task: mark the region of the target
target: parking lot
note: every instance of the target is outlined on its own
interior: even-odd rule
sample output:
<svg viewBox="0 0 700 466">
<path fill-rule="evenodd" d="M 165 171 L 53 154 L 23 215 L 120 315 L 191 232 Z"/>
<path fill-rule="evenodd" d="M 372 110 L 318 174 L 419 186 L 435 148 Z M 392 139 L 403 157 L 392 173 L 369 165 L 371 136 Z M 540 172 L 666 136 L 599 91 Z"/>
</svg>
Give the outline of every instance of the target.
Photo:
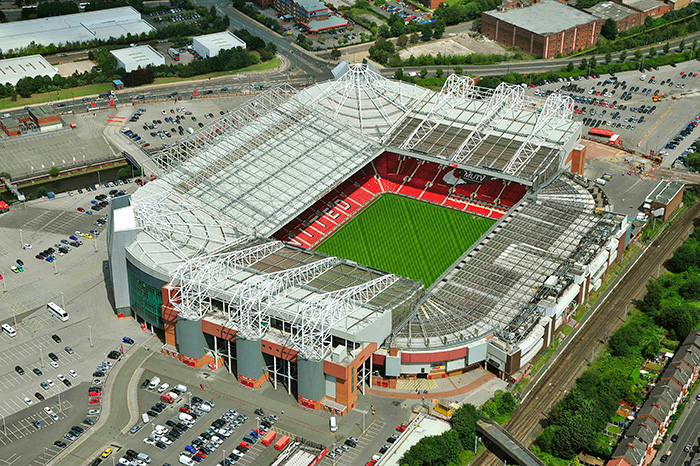
<svg viewBox="0 0 700 466">
<path fill-rule="evenodd" d="M 700 67 L 693 61 L 673 66 L 666 66 L 642 72 L 634 71 L 619 73 L 615 76 L 605 75 L 566 82 L 558 82 L 527 89 L 526 94 L 545 96 L 550 92 L 558 90 L 574 98 L 574 118 L 584 122 L 583 134 L 587 135 L 592 128 L 610 129 L 620 136 L 622 147 L 646 154 L 664 152 L 662 166 L 669 167 L 688 147 L 695 138 L 687 138 L 673 149 L 663 147 L 694 118 L 700 105 Z M 608 138 L 590 135 L 591 139 L 606 142 Z M 654 96 L 666 96 L 655 102 Z"/>
</svg>

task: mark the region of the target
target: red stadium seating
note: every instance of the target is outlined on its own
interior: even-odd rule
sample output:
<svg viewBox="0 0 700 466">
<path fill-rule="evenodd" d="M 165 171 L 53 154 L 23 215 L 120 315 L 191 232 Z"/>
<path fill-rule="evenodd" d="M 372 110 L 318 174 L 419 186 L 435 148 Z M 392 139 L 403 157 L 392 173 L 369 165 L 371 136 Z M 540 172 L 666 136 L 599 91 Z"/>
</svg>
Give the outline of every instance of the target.
<svg viewBox="0 0 700 466">
<path fill-rule="evenodd" d="M 399 160 L 399 155 L 385 152 L 350 178 L 333 189 L 322 198 L 275 234 L 276 238 L 286 241 L 303 248 L 312 248 L 351 218 L 378 196 L 385 193 L 392 193 L 420 200 L 490 218 L 499 219 L 525 195 L 527 187 L 513 182 L 506 184 L 503 180 L 493 179 L 483 185 L 459 184 L 453 187 L 445 182 L 443 176 L 454 168 L 430 162 L 422 162 L 409 157 Z"/>
</svg>

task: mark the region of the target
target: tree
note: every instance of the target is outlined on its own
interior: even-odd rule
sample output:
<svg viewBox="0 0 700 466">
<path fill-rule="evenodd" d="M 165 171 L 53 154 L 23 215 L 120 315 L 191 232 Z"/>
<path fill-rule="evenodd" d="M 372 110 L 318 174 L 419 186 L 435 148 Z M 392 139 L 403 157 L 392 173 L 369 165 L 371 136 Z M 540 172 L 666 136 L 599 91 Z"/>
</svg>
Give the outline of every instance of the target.
<svg viewBox="0 0 700 466">
<path fill-rule="evenodd" d="M 683 51 L 685 48 L 685 40 L 683 39 L 680 40 L 678 47 L 680 52 L 684 52 Z"/>
<path fill-rule="evenodd" d="M 590 69 L 595 71 L 595 69 L 597 65 L 597 60 L 595 56 L 592 56 L 589 61 L 589 67 Z"/>
<path fill-rule="evenodd" d="M 694 152 L 689 154 L 688 154 L 684 160 L 684 164 L 689 167 L 696 171 L 700 170 L 700 153 Z"/>
<path fill-rule="evenodd" d="M 341 51 L 337 48 L 333 48 L 331 51 L 330 55 L 333 60 L 335 60 L 339 59 L 341 55 Z"/>
<path fill-rule="evenodd" d="M 461 443 L 466 448 L 473 448 L 474 442 L 476 435 L 476 424 L 480 417 L 480 416 L 475 407 L 470 404 L 465 404 L 454 411 L 451 419 L 452 429 L 456 432 Z"/>
<path fill-rule="evenodd" d="M 60 169 L 56 166 L 52 166 L 50 170 L 49 169 L 49 174 L 52 176 L 56 176 L 60 173 Z"/>
<path fill-rule="evenodd" d="M 657 51 L 656 51 L 655 47 L 651 47 L 649 50 L 649 57 L 655 57 L 657 55 Z"/>
<path fill-rule="evenodd" d="M 647 16 L 644 21 L 644 25 L 646 29 L 648 29 L 653 28 L 655 24 L 654 20 L 651 16 Z"/>
<path fill-rule="evenodd" d="M 439 19 L 434 23 L 433 28 L 432 36 L 435 40 L 442 37 L 444 33 L 446 28 L 446 24 L 444 20 L 443 19 Z"/>
<path fill-rule="evenodd" d="M 377 32 L 377 36 L 381 38 L 387 39 L 387 38 L 391 37 L 391 32 L 389 28 L 385 23 L 378 28 Z"/>
<path fill-rule="evenodd" d="M 438 68 L 436 71 L 436 75 L 437 77 L 441 77 L 443 74 L 444 73 L 442 68 Z"/>
<path fill-rule="evenodd" d="M 625 62 L 625 61 L 627 57 L 627 52 L 626 50 L 622 50 L 624 51 L 620 52 L 619 57 L 620 62 Z"/>
<path fill-rule="evenodd" d="M 616 22 L 612 18 L 608 18 L 603 25 L 601 29 L 601 35 L 609 40 L 613 40 L 617 37 L 618 31 Z"/>
<path fill-rule="evenodd" d="M 606 64 L 610 64 L 612 60 L 612 56 L 611 52 L 607 52 L 604 57 L 605 61 Z"/>
<path fill-rule="evenodd" d="M 454 69 L 454 74 L 456 74 L 461 75 L 463 72 L 463 68 L 460 66 L 456 66 Z"/>
<path fill-rule="evenodd" d="M 2 22 L 6 20 L 6 17 L 3 11 L 0 10 L 0 22 Z"/>
<path fill-rule="evenodd" d="M 119 179 L 124 180 L 132 176 L 132 170 L 128 167 L 123 167 L 118 171 L 118 175 L 117 175 Z"/>
<path fill-rule="evenodd" d="M 574 65 L 573 61 L 569 61 L 566 67 L 566 71 L 569 72 L 575 71 L 574 70 Z"/>
<path fill-rule="evenodd" d="M 420 73 L 419 73 L 421 78 L 424 79 L 427 75 L 428 74 L 427 67 L 426 69 L 425 67 L 421 69 Z"/>
<path fill-rule="evenodd" d="M 395 53 L 395 49 L 393 43 L 383 38 L 378 38 L 375 42 L 373 46 L 369 50 L 369 54 L 370 58 L 374 60 L 383 65 L 387 64 L 389 60 Z"/>
<path fill-rule="evenodd" d="M 692 43 L 691 49 L 694 51 L 697 49 L 698 42 L 697 38 L 695 38 Z"/>
<path fill-rule="evenodd" d="M 635 57 L 639 60 L 641 60 L 643 57 L 643 52 L 639 49 L 635 51 Z"/>
<path fill-rule="evenodd" d="M 408 35 L 406 34 L 401 34 L 397 39 L 397 45 L 400 47 L 405 47 L 408 42 Z"/>
<path fill-rule="evenodd" d="M 412 43 L 416 43 L 419 41 L 420 37 L 420 36 L 417 32 L 413 32 L 410 37 L 410 42 Z"/>
<path fill-rule="evenodd" d="M 48 192 L 46 188 L 42 186 L 38 188 L 36 193 L 37 197 L 41 198 L 42 197 L 47 196 Z"/>
<path fill-rule="evenodd" d="M 664 54 L 668 54 L 670 50 L 670 43 L 668 42 L 667 41 L 663 47 L 663 50 Z"/>
<path fill-rule="evenodd" d="M 432 24 L 430 23 L 425 23 L 421 25 L 420 26 L 421 36 L 421 40 L 424 41 L 428 41 L 431 39 L 433 30 L 432 29 Z"/>
</svg>

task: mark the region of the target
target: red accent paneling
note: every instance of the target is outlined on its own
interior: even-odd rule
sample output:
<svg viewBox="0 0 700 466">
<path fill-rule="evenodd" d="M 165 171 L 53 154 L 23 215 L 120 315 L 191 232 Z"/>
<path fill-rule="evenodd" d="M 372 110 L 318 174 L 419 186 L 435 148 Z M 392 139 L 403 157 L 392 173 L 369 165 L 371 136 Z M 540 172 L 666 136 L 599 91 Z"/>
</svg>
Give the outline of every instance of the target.
<svg viewBox="0 0 700 466">
<path fill-rule="evenodd" d="M 423 363 L 447 361 L 456 359 L 466 357 L 468 353 L 468 347 L 464 347 L 451 350 L 428 352 L 413 352 L 401 351 L 401 361 L 404 363 Z"/>
<path fill-rule="evenodd" d="M 374 365 L 381 365 L 381 366 L 385 365 L 386 357 L 386 355 L 382 354 L 373 354 L 372 357 L 372 361 Z"/>
<path fill-rule="evenodd" d="M 295 362 L 297 357 L 298 351 L 270 341 L 266 340 L 261 340 L 261 348 L 263 353 L 275 356 L 284 360 L 289 360 Z"/>
<path fill-rule="evenodd" d="M 218 337 L 226 340 L 235 341 L 236 335 L 236 330 L 202 319 L 202 329 L 204 333 Z"/>
</svg>

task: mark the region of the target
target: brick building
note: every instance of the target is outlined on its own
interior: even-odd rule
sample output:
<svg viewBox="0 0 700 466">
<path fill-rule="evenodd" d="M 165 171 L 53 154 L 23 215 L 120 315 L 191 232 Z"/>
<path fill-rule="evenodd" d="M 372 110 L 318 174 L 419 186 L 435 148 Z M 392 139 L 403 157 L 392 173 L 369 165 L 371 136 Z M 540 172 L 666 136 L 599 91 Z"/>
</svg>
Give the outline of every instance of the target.
<svg viewBox="0 0 700 466">
<path fill-rule="evenodd" d="M 18 136 L 24 133 L 35 131 L 48 132 L 62 128 L 63 124 L 58 114 L 51 106 L 47 106 L 30 107 L 26 115 L 19 118 L 8 118 L 0 119 L 0 128 L 7 136 Z"/>
<path fill-rule="evenodd" d="M 608 19 L 612 19 L 616 22 L 618 31 L 624 31 L 643 24 L 643 14 L 638 11 L 621 4 L 610 1 L 604 1 L 593 6 L 593 7 L 585 9 L 585 11 L 598 18 L 604 21 Z"/>
<path fill-rule="evenodd" d="M 335 29 L 347 27 L 348 22 L 343 17 L 329 9 L 325 4 L 318 0 L 274 0 L 273 4 L 274 8 L 286 15 L 291 15 L 295 21 L 300 23 L 306 27 L 312 33 L 319 33 Z"/>
<path fill-rule="evenodd" d="M 646 16 L 657 17 L 661 16 L 670 10 L 671 6 L 659 0 L 616 0 L 616 3 L 623 5 L 637 12 L 641 13 L 641 20 L 642 24 Z"/>
<path fill-rule="evenodd" d="M 596 45 L 598 41 L 600 29 L 604 21 L 590 14 L 568 6 L 555 0 L 543 0 L 530 6 L 522 8 L 514 8 L 502 11 L 494 10 L 482 13 L 482 33 L 492 39 L 511 47 L 517 47 L 527 53 L 549 59 L 555 58 L 559 55 L 564 55 Z"/>
<path fill-rule="evenodd" d="M 671 215 L 680 205 L 683 199 L 684 185 L 681 181 L 662 180 L 650 194 L 645 201 L 644 209 L 653 215 L 656 211 L 661 220 L 667 221 Z"/>
</svg>

